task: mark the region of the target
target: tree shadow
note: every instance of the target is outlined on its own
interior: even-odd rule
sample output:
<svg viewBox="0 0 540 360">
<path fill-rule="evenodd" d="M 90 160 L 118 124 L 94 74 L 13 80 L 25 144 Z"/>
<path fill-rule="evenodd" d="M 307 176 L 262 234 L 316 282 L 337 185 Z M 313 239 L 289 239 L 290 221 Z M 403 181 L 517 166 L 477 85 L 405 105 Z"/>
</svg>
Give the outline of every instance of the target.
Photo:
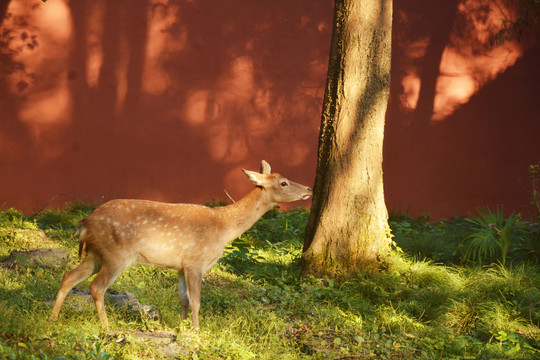
<svg viewBox="0 0 540 360">
<path fill-rule="evenodd" d="M 92 203 L 118 197 L 140 197 L 166 201 L 207 202 L 212 198 L 225 199 L 224 188 L 236 199 L 249 190 L 250 184 L 242 178 L 241 167 L 256 168 L 264 157 L 275 169 L 300 182 L 311 183 L 313 174 L 304 170 L 315 163 L 317 130 L 313 123 L 320 115 L 323 82 L 328 54 L 317 44 L 328 43 L 331 1 L 312 4 L 308 1 L 232 5 L 205 1 L 129 2 L 125 1 L 109 2 L 96 0 L 92 2 L 70 2 L 64 21 L 70 32 L 60 48 L 47 55 L 53 59 L 55 51 L 70 53 L 36 69 L 36 79 L 20 94 L 10 94 L 13 101 L 0 104 L 16 128 L 9 133 L 5 124 L 0 128 L 0 135 L 11 137 L 12 159 L 0 158 L 8 176 L 0 181 L 1 188 L 10 189 L 5 195 L 5 206 L 15 206 L 26 211 L 38 208 L 57 193 L 69 193 Z M 58 113 L 56 117 L 36 109 L 37 98 Z M 5 77 L 1 76 L 1 93 L 10 91 Z M 47 3 L 28 15 L 28 21 L 37 21 L 35 16 Z M 36 119 L 44 113 L 48 121 Z M 21 163 L 25 164 L 23 172 L 17 170 Z M 38 42 L 47 34 L 38 33 Z"/>
<path fill-rule="evenodd" d="M 385 194 L 394 211 L 410 211 L 411 215 L 429 211 L 436 218 L 471 212 L 477 207 L 504 204 L 506 208 L 528 213 L 527 174 L 528 165 L 536 161 L 540 150 L 539 143 L 532 138 L 540 129 L 535 117 L 537 105 L 530 95 L 530 88 L 540 75 L 531 60 L 538 57 L 539 47 L 536 41 L 519 44 L 508 43 L 501 47 L 490 47 L 490 35 L 495 33 L 499 24 L 491 3 L 480 1 L 445 2 L 451 23 L 440 24 L 440 15 L 424 16 L 426 10 L 413 2 L 399 2 L 395 8 L 392 83 L 388 109 L 384 152 Z"/>
</svg>

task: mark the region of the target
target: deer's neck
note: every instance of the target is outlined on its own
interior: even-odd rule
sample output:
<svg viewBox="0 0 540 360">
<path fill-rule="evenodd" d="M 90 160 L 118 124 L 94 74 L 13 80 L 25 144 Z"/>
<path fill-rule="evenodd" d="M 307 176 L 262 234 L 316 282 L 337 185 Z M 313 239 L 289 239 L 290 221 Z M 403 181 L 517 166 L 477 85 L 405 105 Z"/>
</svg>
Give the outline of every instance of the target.
<svg viewBox="0 0 540 360">
<path fill-rule="evenodd" d="M 237 202 L 222 208 L 224 225 L 226 230 L 227 235 L 224 239 L 226 243 L 230 242 L 238 237 L 254 225 L 254 223 L 276 204 L 265 199 L 264 189 L 256 188 L 246 196 Z"/>
</svg>

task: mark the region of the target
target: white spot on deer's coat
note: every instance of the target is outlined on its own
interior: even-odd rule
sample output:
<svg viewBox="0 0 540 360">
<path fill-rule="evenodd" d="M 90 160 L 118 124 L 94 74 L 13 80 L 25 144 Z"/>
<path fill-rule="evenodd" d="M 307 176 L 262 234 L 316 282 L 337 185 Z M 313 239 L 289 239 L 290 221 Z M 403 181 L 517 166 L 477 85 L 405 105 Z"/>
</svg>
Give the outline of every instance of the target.
<svg viewBox="0 0 540 360">
<path fill-rule="evenodd" d="M 117 221 L 114 221 L 113 224 L 114 226 L 118 226 L 121 224 Z"/>
</svg>

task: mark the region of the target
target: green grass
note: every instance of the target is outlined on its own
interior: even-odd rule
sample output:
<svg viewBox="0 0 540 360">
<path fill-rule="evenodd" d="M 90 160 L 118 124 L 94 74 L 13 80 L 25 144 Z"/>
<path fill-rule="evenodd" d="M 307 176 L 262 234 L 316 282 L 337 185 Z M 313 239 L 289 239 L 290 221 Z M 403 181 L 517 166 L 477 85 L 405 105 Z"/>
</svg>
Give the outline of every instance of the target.
<svg viewBox="0 0 540 360">
<path fill-rule="evenodd" d="M 309 213 L 303 209 L 289 212 L 270 211 L 250 230 L 226 249 L 224 258 L 204 278 L 201 305 L 201 331 L 192 333 L 189 322 L 181 322 L 176 273 L 170 270 L 139 266 L 125 270 L 110 289 L 133 292 L 141 303 L 154 305 L 162 313 L 159 321 L 107 307 L 112 329 L 122 331 L 104 335 L 92 304 L 76 310 L 64 307 L 57 322 L 48 322 L 50 307 L 44 303 L 56 296 L 64 272 L 76 265 L 78 240 L 73 236 L 78 220 L 88 214 L 90 210 L 73 207 L 65 211 L 47 211 L 34 217 L 26 216 L 15 210 L 0 211 L 0 261 L 19 248 L 49 247 L 69 249 L 73 262 L 63 268 L 0 268 L 0 359 L 134 359 L 167 357 L 155 344 L 135 341 L 134 331 L 176 333 L 175 353 L 180 359 L 540 359 L 540 268 L 531 261 L 507 262 L 506 266 L 497 265 L 481 266 L 460 263 L 459 242 L 470 232 L 470 225 L 463 218 L 439 223 L 393 215 L 391 222 L 396 244 L 404 250 L 392 253 L 384 271 L 369 273 L 360 272 L 343 281 L 300 276 L 299 266 L 304 228 Z M 43 230 L 48 238 L 36 236 L 34 231 L 19 231 L 15 229 Z M 87 280 L 78 288 L 88 288 Z"/>
</svg>

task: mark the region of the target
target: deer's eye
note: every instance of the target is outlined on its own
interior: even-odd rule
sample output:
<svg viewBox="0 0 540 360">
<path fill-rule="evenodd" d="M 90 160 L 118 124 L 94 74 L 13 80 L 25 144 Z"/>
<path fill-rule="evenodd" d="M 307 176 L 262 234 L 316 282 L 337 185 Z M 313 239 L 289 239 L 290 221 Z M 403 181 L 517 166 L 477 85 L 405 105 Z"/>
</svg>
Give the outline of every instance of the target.
<svg viewBox="0 0 540 360">
<path fill-rule="evenodd" d="M 283 182 L 282 181 L 280 185 L 284 187 L 289 185 L 284 181 Z"/>
</svg>

